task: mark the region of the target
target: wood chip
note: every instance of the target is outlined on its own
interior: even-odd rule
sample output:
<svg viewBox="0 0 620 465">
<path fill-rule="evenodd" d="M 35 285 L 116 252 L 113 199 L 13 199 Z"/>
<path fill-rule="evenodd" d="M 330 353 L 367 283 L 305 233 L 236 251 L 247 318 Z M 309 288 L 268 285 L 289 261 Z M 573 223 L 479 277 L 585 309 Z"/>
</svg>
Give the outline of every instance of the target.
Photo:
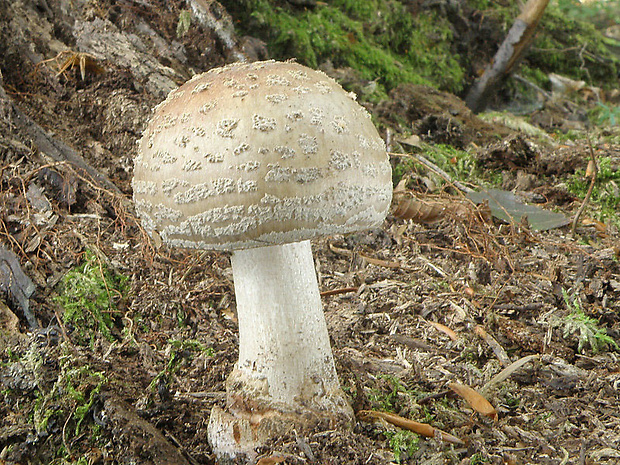
<svg viewBox="0 0 620 465">
<path fill-rule="evenodd" d="M 474 332 L 490 346 L 493 351 L 495 355 L 503 366 L 509 365 L 512 362 L 504 349 L 492 336 L 488 334 L 482 326 L 476 326 Z"/>
</svg>

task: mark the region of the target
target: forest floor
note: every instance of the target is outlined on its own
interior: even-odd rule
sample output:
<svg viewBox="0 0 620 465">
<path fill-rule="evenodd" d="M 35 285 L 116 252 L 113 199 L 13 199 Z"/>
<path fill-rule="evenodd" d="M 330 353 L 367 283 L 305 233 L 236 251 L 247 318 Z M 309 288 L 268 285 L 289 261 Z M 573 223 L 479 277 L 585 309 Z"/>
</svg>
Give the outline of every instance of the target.
<svg viewBox="0 0 620 465">
<path fill-rule="evenodd" d="M 515 192 L 544 209 L 575 217 L 589 183 L 585 170 L 593 156 L 601 166 L 595 197 L 620 196 L 614 176 L 620 164 L 619 128 L 589 129 L 575 103 L 549 100 L 531 118 L 539 133 L 472 115 L 458 98 L 421 87 L 405 86 L 392 92 L 388 101 L 369 107 L 390 143 L 394 164 L 418 199 L 448 208 L 432 223 L 390 215 L 381 229 L 314 241 L 313 247 L 330 335 L 341 383 L 356 411 L 382 411 L 429 424 L 464 441 L 460 445 L 422 437 L 382 420 L 360 416 L 352 431 L 292 432 L 259 450 L 260 463 L 315 464 L 620 464 L 620 225 L 617 215 L 600 216 L 600 204 L 588 203 L 573 236 L 570 225 L 536 232 L 521 220 L 508 225 L 467 200 L 460 191 L 407 155 L 405 148 L 437 162 L 437 152 L 460 181 L 494 180 L 496 188 Z M 177 40 L 180 0 L 155 13 L 145 2 L 62 2 L 50 8 L 46 2 L 0 2 L 0 70 L 0 289 L 7 298 L 0 306 L 0 464 L 215 464 L 205 433 L 211 408 L 224 402 L 224 383 L 237 357 L 237 326 L 229 258 L 226 253 L 173 250 L 153 244 L 139 225 L 131 203 L 132 158 L 151 109 L 172 89 L 196 73 L 230 61 L 238 51 L 224 47 L 222 36 L 198 27 Z M 497 417 L 484 417 L 449 387 L 454 382 L 477 389 L 495 408 Z M 578 182 L 585 186 L 580 196 L 570 189 Z"/>
</svg>

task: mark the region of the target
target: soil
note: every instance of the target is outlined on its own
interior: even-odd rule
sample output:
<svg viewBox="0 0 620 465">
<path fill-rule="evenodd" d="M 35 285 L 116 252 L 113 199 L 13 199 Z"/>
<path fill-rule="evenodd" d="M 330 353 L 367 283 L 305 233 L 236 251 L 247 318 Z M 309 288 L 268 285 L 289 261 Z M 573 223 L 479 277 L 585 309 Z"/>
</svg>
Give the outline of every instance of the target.
<svg viewBox="0 0 620 465">
<path fill-rule="evenodd" d="M 237 357 L 237 328 L 229 258 L 225 253 L 172 250 L 154 243 L 142 230 L 131 205 L 132 160 L 152 107 L 193 74 L 233 60 L 240 55 L 264 56 L 264 45 L 252 39 L 226 41 L 226 29 L 196 24 L 180 38 L 176 29 L 185 1 L 91 1 L 61 2 L 0 0 L 0 103 L 0 290 L 5 300 L 0 302 L 0 464 L 214 464 L 205 431 L 212 406 L 224 404 L 225 381 Z M 401 463 L 448 464 L 620 464 L 620 352 L 612 344 L 596 346 L 602 335 L 579 333 L 585 326 L 570 326 L 576 307 L 620 344 L 620 233 L 613 223 L 592 222 L 589 207 L 573 238 L 569 226 L 535 233 L 525 224 L 504 224 L 466 203 L 465 207 L 428 225 L 390 215 L 381 229 L 347 236 L 324 238 L 313 243 L 326 317 L 341 382 L 356 411 L 389 411 L 407 419 L 427 423 L 464 441 L 458 444 L 404 434 L 397 426 L 360 414 L 352 430 L 292 432 L 259 449 L 260 463 L 375 464 Z M 566 179 L 587 166 L 591 150 L 620 164 L 620 146 L 594 140 L 541 143 L 538 138 L 474 116 L 456 96 L 417 86 L 394 89 L 388 101 L 371 108 L 385 135 L 414 130 L 425 142 L 447 144 L 475 152 L 481 166 L 503 173 L 503 188 L 542 198 L 545 207 L 574 215 L 582 202 L 566 190 Z M 127 277 L 128 289 L 121 295 L 111 292 L 111 337 L 94 332 L 84 341 L 77 326 L 66 322 L 58 297 L 63 276 L 85 261 L 88 250 L 102 269 Z M 496 418 L 485 417 L 448 387 L 453 382 L 476 388 L 497 410 Z M 29 294 L 26 280 L 6 270 L 20 268 L 36 287 L 26 307 L 16 296 Z M 436 202 L 461 202 L 455 190 L 431 191 Z M 205 2 L 212 16 L 226 26 L 234 21 L 213 3 Z M 573 110 L 555 110 L 541 121 L 571 120 Z M 490 382 L 509 365 L 519 360 L 503 380 Z"/>
</svg>

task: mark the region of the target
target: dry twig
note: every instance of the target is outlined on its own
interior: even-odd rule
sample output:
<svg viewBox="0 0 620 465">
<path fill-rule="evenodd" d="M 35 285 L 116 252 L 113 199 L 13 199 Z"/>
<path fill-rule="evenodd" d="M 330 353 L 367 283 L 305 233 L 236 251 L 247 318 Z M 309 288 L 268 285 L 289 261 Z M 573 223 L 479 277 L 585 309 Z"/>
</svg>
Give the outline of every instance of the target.
<svg viewBox="0 0 620 465">
<path fill-rule="evenodd" d="M 576 214 L 572 224 L 571 233 L 572 237 L 575 238 L 577 225 L 582 214 L 589 201 L 593 191 L 598 173 L 598 169 L 597 162 L 596 158 L 589 135 L 587 135 L 587 139 L 591 158 L 591 162 L 588 164 L 592 167 L 591 170 L 591 182 L 585 197 L 579 209 Z"/>
<path fill-rule="evenodd" d="M 452 179 L 449 174 L 433 163 L 424 157 L 418 154 L 401 154 L 390 152 L 390 156 L 405 158 L 410 158 L 415 160 L 437 174 L 449 184 L 455 187 L 462 192 L 468 193 L 473 191 L 472 189 L 459 182 Z"/>
</svg>

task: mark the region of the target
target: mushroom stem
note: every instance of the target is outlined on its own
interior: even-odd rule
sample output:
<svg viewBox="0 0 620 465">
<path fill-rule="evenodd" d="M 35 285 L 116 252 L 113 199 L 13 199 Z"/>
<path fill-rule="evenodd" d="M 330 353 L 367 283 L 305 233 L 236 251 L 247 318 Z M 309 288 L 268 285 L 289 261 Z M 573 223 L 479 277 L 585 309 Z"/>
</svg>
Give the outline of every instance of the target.
<svg viewBox="0 0 620 465">
<path fill-rule="evenodd" d="M 240 342 L 239 360 L 227 383 L 227 413 L 216 411 L 210 420 L 210 440 L 217 455 L 235 455 L 235 450 L 246 454 L 265 437 L 277 437 L 273 433 L 284 433 L 294 428 L 303 430 L 323 422 L 333 426 L 337 423 L 352 423 L 353 414 L 340 387 L 335 368 L 317 282 L 310 242 L 304 241 L 295 243 L 234 251 L 231 259 L 236 295 Z"/>
<path fill-rule="evenodd" d="M 340 391 L 321 302 L 311 249 L 310 241 L 235 251 L 231 258 L 235 287 L 240 341 L 237 371 L 261 384 L 272 402 L 289 405 L 310 403 L 329 410 L 329 394 Z"/>
</svg>

